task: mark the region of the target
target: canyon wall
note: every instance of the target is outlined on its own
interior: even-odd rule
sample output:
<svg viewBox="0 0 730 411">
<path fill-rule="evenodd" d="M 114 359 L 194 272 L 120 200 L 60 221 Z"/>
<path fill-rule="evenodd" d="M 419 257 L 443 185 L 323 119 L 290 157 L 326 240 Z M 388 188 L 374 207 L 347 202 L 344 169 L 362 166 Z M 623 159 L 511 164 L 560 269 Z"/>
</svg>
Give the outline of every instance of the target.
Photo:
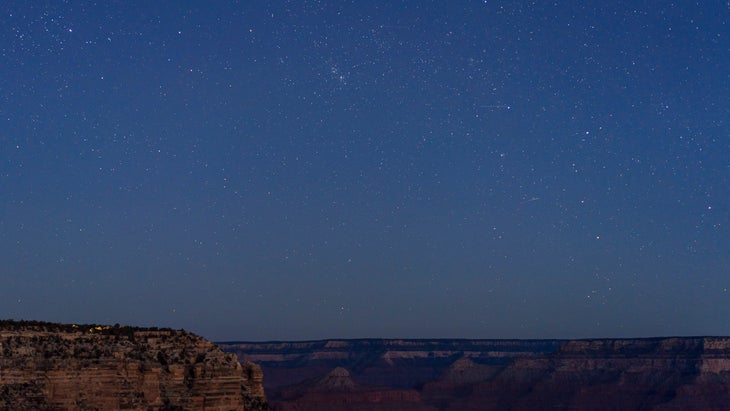
<svg viewBox="0 0 730 411">
<path fill-rule="evenodd" d="M 566 340 L 337 340 L 305 342 L 241 343 L 222 344 L 222 349 L 239 354 L 242 359 L 259 363 L 267 376 L 265 385 L 272 409 L 282 411 L 337 410 L 421 410 L 425 411 L 504 410 L 726 410 L 730 401 L 730 338 L 717 337 Z"/>
<path fill-rule="evenodd" d="M 0 321 L 0 409 L 17 411 L 34 410 L 105 411 L 122 410 L 157 411 L 188 410 L 221 411 L 264 410 L 268 407 L 263 393 L 261 368 L 250 362 L 239 363 L 235 355 L 223 352 L 214 344 L 188 332 L 168 329 L 148 329 L 114 326 L 80 325 L 68 325 L 33 322 Z"/>
</svg>

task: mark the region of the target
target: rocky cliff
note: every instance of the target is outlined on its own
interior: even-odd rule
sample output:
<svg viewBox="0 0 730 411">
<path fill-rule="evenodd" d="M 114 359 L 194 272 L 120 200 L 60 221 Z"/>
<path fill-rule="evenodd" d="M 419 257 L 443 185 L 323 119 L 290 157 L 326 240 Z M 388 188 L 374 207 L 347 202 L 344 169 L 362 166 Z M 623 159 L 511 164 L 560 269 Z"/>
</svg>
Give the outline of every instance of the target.
<svg viewBox="0 0 730 411">
<path fill-rule="evenodd" d="M 730 402 L 730 337 L 697 337 L 693 338 L 675 338 L 513 341 L 482 340 L 347 340 L 286 343 L 224 343 L 221 348 L 237 353 L 241 358 L 261 364 L 267 376 L 267 394 L 274 410 L 445 410 L 529 410 L 544 409 L 567 410 L 728 410 Z"/>
<path fill-rule="evenodd" d="M 76 410 L 81 411 L 106 410 L 179 410 L 232 411 L 268 409 L 263 393 L 261 368 L 250 362 L 239 363 L 235 355 L 223 352 L 214 344 L 188 332 L 166 329 L 149 329 L 115 326 L 81 325 L 67 325 L 33 322 L 0 321 L 0 410 L 24 411 L 29 410 Z"/>
</svg>

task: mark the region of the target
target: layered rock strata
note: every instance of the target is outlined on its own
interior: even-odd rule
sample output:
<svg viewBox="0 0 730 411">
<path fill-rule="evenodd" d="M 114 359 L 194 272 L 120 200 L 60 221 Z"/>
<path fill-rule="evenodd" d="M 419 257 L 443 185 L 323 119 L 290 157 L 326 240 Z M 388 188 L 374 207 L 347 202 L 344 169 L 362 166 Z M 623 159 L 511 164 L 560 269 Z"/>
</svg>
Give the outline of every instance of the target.
<svg viewBox="0 0 730 411">
<path fill-rule="evenodd" d="M 35 322 L 0 321 L 0 409 L 17 411 L 32 410 L 106 411 L 121 410 L 157 411 L 170 410 L 238 411 L 268 409 L 263 393 L 261 368 L 250 362 L 239 363 L 235 355 L 223 352 L 214 344 L 188 332 L 166 329 L 148 329 L 114 326 L 80 325 L 65 325 Z"/>
<path fill-rule="evenodd" d="M 224 343 L 221 348 L 237 353 L 241 358 L 259 363 L 267 375 L 267 392 L 274 410 L 356 410 L 367 404 L 366 409 L 379 410 L 534 410 L 538 409 L 579 410 L 726 410 L 730 401 L 730 338 L 721 337 L 570 340 L 344 340 L 286 343 Z"/>
</svg>

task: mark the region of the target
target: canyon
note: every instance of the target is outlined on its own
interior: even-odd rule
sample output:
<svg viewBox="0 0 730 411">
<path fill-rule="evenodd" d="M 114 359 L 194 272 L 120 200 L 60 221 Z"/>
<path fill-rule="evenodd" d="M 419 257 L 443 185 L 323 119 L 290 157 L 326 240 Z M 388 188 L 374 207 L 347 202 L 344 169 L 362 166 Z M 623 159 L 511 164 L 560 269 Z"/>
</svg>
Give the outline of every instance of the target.
<svg viewBox="0 0 730 411">
<path fill-rule="evenodd" d="M 228 342 L 215 344 L 185 330 L 93 325 L 55 324 L 41 322 L 0 320 L 0 410 L 83 411 L 101 410 L 168 411 L 261 411 L 269 409 L 276 411 L 418 411 L 521 410 L 549 409 L 562 410 L 725 410 L 730 402 L 730 337 L 691 337 L 563 340 L 365 339 L 288 342 Z"/>
<path fill-rule="evenodd" d="M 558 340 L 389 340 L 373 339 L 294 342 L 241 342 L 219 343 L 223 350 L 236 354 L 241 360 L 255 362 L 261 366 L 265 375 L 264 385 L 271 408 L 280 411 L 341 410 L 404 411 L 525 410 L 548 409 L 567 410 L 725 410 L 730 402 L 730 337 L 678 337 L 670 338 Z"/>
<path fill-rule="evenodd" d="M 194 334 L 181 330 L 92 325 L 56 324 L 31 321 L 16 321 L 0 320 L 0 410 L 26 411 L 90 411 L 94 410 L 175 411 L 190 410 L 213 411 L 256 411 L 268 409 L 263 389 L 261 368 L 249 362 L 240 363 L 235 355 L 224 352 L 214 344 Z"/>
</svg>

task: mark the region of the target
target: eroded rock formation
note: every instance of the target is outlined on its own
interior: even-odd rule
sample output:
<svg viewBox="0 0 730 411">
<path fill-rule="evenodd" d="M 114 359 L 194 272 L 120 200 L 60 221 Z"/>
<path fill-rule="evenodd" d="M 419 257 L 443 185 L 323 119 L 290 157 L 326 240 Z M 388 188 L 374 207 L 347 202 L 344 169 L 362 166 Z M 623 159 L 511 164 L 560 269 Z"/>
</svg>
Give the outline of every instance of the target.
<svg viewBox="0 0 730 411">
<path fill-rule="evenodd" d="M 730 401 L 730 338 L 720 337 L 566 340 L 343 340 L 288 343 L 250 343 L 222 344 L 223 349 L 238 353 L 240 357 L 261 364 L 267 376 L 267 393 L 274 410 L 423 410 L 465 411 L 514 410 L 726 410 Z"/>
<path fill-rule="evenodd" d="M 166 329 L 145 329 L 119 326 L 65 325 L 35 322 L 0 321 L 0 409 L 17 411 L 34 410 L 79 410 L 141 410 L 180 410 L 231 411 L 268 409 L 263 392 L 261 367 L 249 362 L 239 363 L 235 355 L 223 352 L 214 344 L 188 332 Z"/>
</svg>

